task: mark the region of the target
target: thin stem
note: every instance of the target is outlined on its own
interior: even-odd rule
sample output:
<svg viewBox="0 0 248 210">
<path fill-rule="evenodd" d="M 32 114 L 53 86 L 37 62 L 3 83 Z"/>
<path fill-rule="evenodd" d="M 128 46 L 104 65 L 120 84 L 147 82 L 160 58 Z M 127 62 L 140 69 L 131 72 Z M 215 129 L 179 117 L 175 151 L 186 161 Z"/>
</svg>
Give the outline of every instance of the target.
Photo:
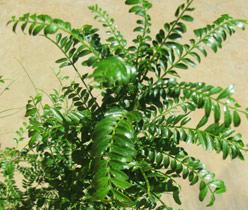
<svg viewBox="0 0 248 210">
<path fill-rule="evenodd" d="M 27 70 L 23 64 L 20 60 L 16 58 L 17 61 L 20 65 L 27 76 L 32 85 L 34 90 L 37 96 L 39 94 L 38 91 L 38 89 L 35 84 L 33 80 Z M 39 103 L 42 110 L 44 110 L 44 107 L 41 101 Z"/>
<path fill-rule="evenodd" d="M 147 193 L 150 198 L 151 191 L 150 188 L 150 184 L 148 179 L 142 168 L 140 168 L 140 170 L 145 180 L 147 188 Z"/>
<path fill-rule="evenodd" d="M 33 80 L 27 70 L 23 64 L 20 60 L 16 58 L 17 61 L 20 65 L 25 73 L 29 79 L 35 91 L 37 90 L 37 88 Z"/>
<path fill-rule="evenodd" d="M 0 92 L 0 96 L 3 95 L 4 92 L 8 90 L 10 86 L 15 82 L 13 81 L 11 82 L 6 86 L 8 87 L 6 87 Z"/>
<path fill-rule="evenodd" d="M 63 87 L 62 79 L 59 77 L 60 71 L 57 73 L 56 74 L 55 70 L 51 69 L 54 71 L 55 76 L 59 83 L 61 88 L 61 92 Z M 67 98 L 63 99 L 65 100 L 65 108 L 67 112 L 68 110 L 68 99 Z"/>
<path fill-rule="evenodd" d="M 21 111 L 21 109 L 18 110 L 12 113 L 0 116 L 0 118 L 5 118 L 13 115 Z"/>
<path fill-rule="evenodd" d="M 167 206 L 160 198 L 160 197 L 153 192 L 151 192 L 152 195 L 158 199 L 161 204 L 167 207 Z M 137 181 L 133 180 L 136 184 L 145 189 L 145 187 L 144 187 L 139 183 Z"/>
<path fill-rule="evenodd" d="M 54 69 L 51 68 L 53 71 L 55 75 L 55 76 L 59 83 L 61 88 L 63 88 L 63 84 L 61 80 L 58 75 L 60 74 L 60 69 L 58 73 L 56 73 Z"/>
<path fill-rule="evenodd" d="M 19 110 L 25 107 L 26 106 L 21 106 L 23 107 L 11 108 L 0 111 L 0 114 L 6 112 L 14 110 Z"/>
</svg>

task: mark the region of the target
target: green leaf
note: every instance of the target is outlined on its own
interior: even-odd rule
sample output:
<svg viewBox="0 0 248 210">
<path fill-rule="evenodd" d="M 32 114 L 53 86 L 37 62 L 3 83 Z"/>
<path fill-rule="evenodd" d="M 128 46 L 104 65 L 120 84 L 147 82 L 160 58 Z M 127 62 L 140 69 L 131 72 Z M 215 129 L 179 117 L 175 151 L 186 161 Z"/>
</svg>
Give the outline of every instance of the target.
<svg viewBox="0 0 248 210">
<path fill-rule="evenodd" d="M 134 6 L 130 8 L 129 11 L 131 13 L 133 13 L 138 14 L 142 9 L 142 7 L 140 6 Z"/>
<path fill-rule="evenodd" d="M 125 3 L 125 4 L 130 5 L 132 5 L 140 3 L 140 0 L 126 0 Z"/>
<path fill-rule="evenodd" d="M 241 121 L 241 119 L 238 112 L 235 110 L 233 113 L 233 122 L 235 127 L 238 127 L 240 125 Z"/>
<path fill-rule="evenodd" d="M 168 32 L 170 29 L 170 24 L 166 23 L 164 25 L 165 32 L 166 30 Z"/>
<path fill-rule="evenodd" d="M 180 205 L 181 205 L 181 199 L 180 201 L 179 191 L 175 191 L 177 190 L 173 191 L 173 198 L 176 203 Z"/>
<path fill-rule="evenodd" d="M 97 190 L 95 194 L 94 193 L 94 197 L 98 200 L 103 200 L 109 192 L 110 191 L 109 186 L 104 186 L 106 187 L 101 188 L 101 190 Z"/>
<path fill-rule="evenodd" d="M 215 185 L 215 192 L 216 194 L 220 194 L 226 192 L 226 188 L 225 183 L 221 180 L 217 180 L 212 182 L 211 181 L 211 185 Z"/>
<path fill-rule="evenodd" d="M 108 87 L 114 86 L 117 84 L 121 85 L 125 85 L 129 83 L 133 80 L 136 73 L 136 69 L 125 63 L 124 60 L 119 57 L 110 57 L 100 61 L 97 65 L 96 68 L 91 76 L 95 79 L 98 83 L 103 84 Z"/>
<path fill-rule="evenodd" d="M 211 194 L 209 204 L 208 202 L 207 207 L 213 206 L 213 205 L 215 201 L 215 195 L 213 194 Z"/>
<path fill-rule="evenodd" d="M 29 27 L 28 31 L 29 35 L 32 35 L 33 31 L 34 28 L 36 24 L 34 23 L 32 23 Z"/>
<path fill-rule="evenodd" d="M 126 207 L 131 207 L 135 204 L 129 197 L 122 193 L 118 191 L 114 190 L 112 190 L 112 192 L 114 196 L 115 199 L 118 200 L 121 204 L 122 205 Z"/>
<path fill-rule="evenodd" d="M 175 159 L 174 159 L 172 160 L 171 161 L 171 165 L 170 166 L 173 171 L 175 171 L 177 167 L 177 163 Z"/>
<path fill-rule="evenodd" d="M 190 55 L 198 61 L 199 64 L 201 61 L 201 57 L 199 56 L 200 55 L 194 52 L 191 52 Z"/>
<path fill-rule="evenodd" d="M 53 34 L 57 32 L 58 30 L 58 26 L 55 24 L 51 24 L 47 26 L 46 26 L 44 30 L 44 32 L 46 35 L 49 34 Z"/>
<path fill-rule="evenodd" d="M 111 110 L 105 114 L 105 117 L 97 123 L 95 129 L 94 128 L 92 153 L 95 159 L 95 169 L 94 182 L 96 183 L 94 187 L 97 192 L 102 190 L 107 184 L 107 189 L 119 189 L 123 190 L 131 187 L 132 186 L 128 181 L 128 177 L 124 171 L 121 171 L 125 168 L 127 168 L 127 164 L 132 161 L 136 154 L 135 148 L 133 143 L 134 133 L 132 122 L 128 120 L 127 116 L 128 112 L 121 109 L 116 109 Z M 103 200 L 109 191 L 103 191 L 106 193 L 100 193 L 101 197 L 99 199 Z"/>
<path fill-rule="evenodd" d="M 230 111 L 227 105 L 225 105 L 224 108 L 224 121 L 225 127 L 229 127 L 231 125 L 232 121 L 232 116 Z"/>
<path fill-rule="evenodd" d="M 21 29 L 24 33 L 26 27 L 28 23 L 26 22 L 25 22 L 21 25 Z"/>
<path fill-rule="evenodd" d="M 218 153 L 222 153 L 225 160 L 227 157 L 244 159 L 245 145 L 241 136 L 230 127 L 232 122 L 236 128 L 241 122 L 241 113 L 248 115 L 248 109 L 243 111 L 238 103 L 232 98 L 233 85 L 226 89 L 205 84 L 206 83 L 177 82 L 171 78 L 177 76 L 179 69 L 186 69 L 201 62 L 201 56 L 207 56 L 206 44 L 217 53 L 228 36 L 234 34 L 237 27 L 243 29 L 248 22 L 236 19 L 224 14 L 213 23 L 194 31 L 195 37 L 189 40 L 188 45 L 177 42 L 187 30 L 185 22 L 192 22 L 193 18 L 189 14 L 193 0 L 185 0 L 176 11 L 176 19 L 166 24 L 156 35 L 154 39 L 151 38 L 151 18 L 148 12 L 152 5 L 149 0 L 125 0 L 126 4 L 131 5 L 129 12 L 139 15 L 135 31 L 139 32 L 133 41 L 135 43 L 129 47 L 111 17 L 96 4 L 89 8 L 106 30 L 107 36 L 104 42 L 94 26 L 86 25 L 74 29 L 71 24 L 60 19 L 53 19 L 47 15 L 26 14 L 18 18 L 13 17 L 10 22 L 15 30 L 19 24 L 23 32 L 27 31 L 31 35 L 44 35 L 61 50 L 64 56 L 56 61 L 62 67 L 74 64 L 82 57 L 81 63 L 92 68 L 91 76 L 96 82 L 92 84 L 89 76 L 76 69 L 77 65 L 72 66 L 78 75 L 77 80 L 67 87 L 63 87 L 63 96 L 59 89 L 50 94 L 51 104 L 42 106 L 40 97 L 31 98 L 26 108 L 26 122 L 20 139 L 27 139 L 27 148 L 8 148 L 0 152 L 0 165 L 4 180 L 0 184 L 0 193 L 10 198 L 5 202 L 15 209 L 24 197 L 28 207 L 37 204 L 37 208 L 48 208 L 51 202 L 55 209 L 119 209 L 123 208 L 142 209 L 173 209 L 163 205 L 158 207 L 157 202 L 164 193 L 172 194 L 176 203 L 181 204 L 179 196 L 180 185 L 176 183 L 178 178 L 188 179 L 191 185 L 200 183 L 199 200 L 203 202 L 209 195 L 210 199 L 209 205 L 213 205 L 217 194 L 225 192 L 224 183 L 216 178 L 200 160 L 190 156 L 181 146 L 181 141 L 202 146 L 206 150 L 214 150 Z M 205 114 L 200 117 L 196 128 L 190 126 L 190 114 L 200 108 Z M 23 176 L 23 193 L 16 187 L 14 178 L 15 166 Z M 57 74 L 60 83 L 64 86 L 65 77 Z M 43 188 L 36 185 L 39 181 L 49 183 Z M 206 127 L 211 118 L 214 111 L 214 123 Z M 0 208 L 6 209 L 4 199 L 0 204 Z M 99 97 L 95 98 L 98 94 L 95 88 L 100 88 Z M 56 32 L 61 28 L 61 34 Z M 80 200 L 86 203 L 78 204 Z M 61 195 L 62 199 L 56 198 Z"/>
<path fill-rule="evenodd" d="M 178 33 L 173 33 L 169 35 L 168 38 L 172 40 L 176 40 L 181 38 L 182 36 Z"/>
<path fill-rule="evenodd" d="M 212 109 L 212 104 L 210 99 L 206 99 L 204 106 L 205 112 L 205 114 L 208 118 L 210 114 Z"/>
<path fill-rule="evenodd" d="M 219 104 L 217 102 L 214 106 L 214 115 L 215 123 L 218 123 L 220 121 L 221 117 L 221 109 Z"/>
<path fill-rule="evenodd" d="M 201 132 L 197 132 L 197 135 L 199 139 L 199 142 L 203 147 L 206 151 L 209 147 L 207 139 L 205 134 Z"/>
<path fill-rule="evenodd" d="M 55 61 L 57 63 L 63 63 L 68 61 L 68 59 L 66 58 L 62 58 Z"/>
<path fill-rule="evenodd" d="M 45 26 L 44 24 L 41 24 L 35 27 L 34 28 L 32 32 L 32 35 L 35 36 L 39 34 L 43 29 Z"/>
<path fill-rule="evenodd" d="M 209 39 L 204 42 L 216 53 L 218 49 L 218 45 L 217 44 L 211 36 Z"/>
<path fill-rule="evenodd" d="M 186 21 L 189 22 L 193 22 L 193 20 L 194 20 L 192 16 L 186 15 L 185 15 L 181 17 L 181 19 Z"/>
<path fill-rule="evenodd" d="M 12 31 L 15 32 L 16 32 L 16 27 L 17 29 L 18 22 L 15 22 L 12 27 Z"/>
<path fill-rule="evenodd" d="M 196 129 L 198 129 L 204 126 L 208 121 L 208 116 L 204 115 L 206 116 L 203 116 L 203 117 L 199 122 L 196 127 Z"/>
<path fill-rule="evenodd" d="M 168 156 L 164 158 L 163 163 L 164 168 L 168 168 L 170 164 L 170 160 Z"/>
<path fill-rule="evenodd" d="M 56 42 L 59 43 L 62 37 L 62 34 L 60 33 L 59 32 L 56 36 Z"/>
<path fill-rule="evenodd" d="M 202 181 L 200 184 L 200 187 L 199 200 L 202 201 L 204 200 L 208 192 L 208 187 L 205 182 Z"/>
<path fill-rule="evenodd" d="M 188 66 L 183 63 L 178 63 L 174 66 L 177 68 L 182 69 L 188 69 Z"/>
<path fill-rule="evenodd" d="M 227 142 L 225 140 L 224 142 L 223 140 L 222 145 L 223 159 L 226 159 L 229 153 L 229 147 Z"/>
<path fill-rule="evenodd" d="M 136 32 L 144 32 L 144 28 L 140 26 L 136 27 L 135 28 L 133 31 Z"/>
<path fill-rule="evenodd" d="M 62 114 L 57 110 L 53 108 L 50 108 L 50 109 L 52 112 L 55 118 L 56 119 L 60 122 L 62 122 L 64 118 Z"/>
<path fill-rule="evenodd" d="M 118 179 L 112 178 L 111 181 L 117 188 L 125 190 L 126 189 L 130 188 L 132 185 L 127 181 L 123 179 Z"/>
<path fill-rule="evenodd" d="M 230 97 L 234 92 L 235 91 L 235 87 L 232 85 L 230 85 L 230 86 L 222 91 L 218 97 L 217 100 L 219 100 Z"/>
</svg>

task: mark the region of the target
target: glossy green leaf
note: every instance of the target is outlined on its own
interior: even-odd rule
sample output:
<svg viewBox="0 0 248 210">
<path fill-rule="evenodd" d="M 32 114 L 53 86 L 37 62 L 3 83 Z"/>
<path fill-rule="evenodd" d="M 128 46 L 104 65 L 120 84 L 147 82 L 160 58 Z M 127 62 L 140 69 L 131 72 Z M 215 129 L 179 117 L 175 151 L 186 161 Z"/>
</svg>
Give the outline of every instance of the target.
<svg viewBox="0 0 248 210">
<path fill-rule="evenodd" d="M 93 141 L 94 139 L 92 152 L 95 158 L 95 169 L 96 169 L 94 178 L 96 185 L 94 186 L 97 190 L 101 191 L 102 185 L 98 185 L 97 183 L 101 183 L 101 180 L 108 180 L 108 182 L 103 184 L 108 185 L 108 190 L 114 187 L 118 189 L 126 189 L 131 187 L 131 185 L 128 181 L 128 176 L 122 171 L 126 166 L 126 164 L 132 161 L 136 153 L 133 143 L 134 133 L 132 125 L 132 122 L 126 119 L 127 112 L 123 110 L 119 109 L 114 109 L 109 112 L 105 114 L 105 118 L 98 122 L 95 128 L 94 132 Z M 109 164 L 106 160 L 106 164 L 105 167 L 107 172 L 103 173 L 98 170 L 103 170 L 97 165 L 101 165 L 101 158 L 108 158 Z M 115 167 L 117 162 L 121 167 Z M 102 194 L 102 200 L 107 194 Z"/>
<path fill-rule="evenodd" d="M 229 127 L 231 125 L 232 121 L 232 116 L 230 111 L 228 107 L 229 106 L 224 106 L 224 123 L 226 127 Z"/>
<path fill-rule="evenodd" d="M 132 5 L 140 3 L 140 0 L 126 0 L 125 3 L 125 4 L 130 5 Z"/>
<path fill-rule="evenodd" d="M 44 33 L 47 34 L 53 34 L 57 32 L 58 30 L 58 26 L 56 24 L 53 24 L 46 26 L 44 30 Z"/>
<path fill-rule="evenodd" d="M 192 22 L 194 20 L 193 17 L 192 17 L 188 15 L 185 15 L 181 17 L 181 19 L 187 21 L 188 22 Z"/>
<path fill-rule="evenodd" d="M 241 119 L 238 112 L 235 110 L 233 113 L 233 122 L 235 127 L 238 127 L 240 125 L 241 121 Z"/>
<path fill-rule="evenodd" d="M 208 117 L 210 114 L 212 110 L 212 104 L 210 99 L 209 99 L 205 101 L 204 107 L 205 111 L 205 115 Z"/>
<path fill-rule="evenodd" d="M 43 28 L 46 26 L 42 24 L 37 26 L 33 29 L 32 34 L 34 36 L 35 36 L 39 34 L 43 29 Z"/>
<path fill-rule="evenodd" d="M 226 159 L 229 154 L 229 147 L 227 142 L 225 141 L 223 141 L 222 144 L 223 158 L 224 159 Z"/>
<path fill-rule="evenodd" d="M 220 100 L 226 98 L 228 98 L 234 91 L 235 90 L 233 85 L 230 86 L 226 89 L 221 92 L 217 99 Z"/>
<path fill-rule="evenodd" d="M 203 116 L 203 117 L 199 122 L 196 127 L 198 129 L 204 126 L 204 124 L 205 126 L 208 121 L 208 116 L 204 115 L 206 116 Z"/>
<path fill-rule="evenodd" d="M 181 201 L 179 196 L 179 192 L 178 191 L 174 191 L 173 194 L 173 198 L 176 203 L 180 205 L 181 205 Z"/>
<path fill-rule="evenodd" d="M 134 203 L 129 197 L 118 191 L 114 190 L 112 190 L 112 192 L 116 200 L 118 200 L 123 205 L 126 207 L 131 207 L 135 204 Z"/>
<path fill-rule="evenodd" d="M 118 84 L 122 85 L 126 85 L 127 84 L 133 80 L 136 73 L 136 72 L 135 68 L 130 66 L 124 62 L 125 61 L 118 57 L 110 57 L 105 59 L 104 59 L 97 64 L 96 68 L 93 73 L 92 76 L 95 80 L 96 81 L 109 87 Z"/>
<path fill-rule="evenodd" d="M 208 191 L 208 187 L 205 182 L 201 182 L 200 184 L 200 188 L 199 199 L 201 201 L 203 201 L 207 195 Z"/>
<path fill-rule="evenodd" d="M 216 123 L 220 121 L 221 117 L 221 109 L 219 104 L 218 103 L 214 105 L 214 118 Z"/>
<path fill-rule="evenodd" d="M 188 69 L 188 66 L 182 63 L 179 63 L 175 65 L 176 68 L 183 69 Z"/>
</svg>

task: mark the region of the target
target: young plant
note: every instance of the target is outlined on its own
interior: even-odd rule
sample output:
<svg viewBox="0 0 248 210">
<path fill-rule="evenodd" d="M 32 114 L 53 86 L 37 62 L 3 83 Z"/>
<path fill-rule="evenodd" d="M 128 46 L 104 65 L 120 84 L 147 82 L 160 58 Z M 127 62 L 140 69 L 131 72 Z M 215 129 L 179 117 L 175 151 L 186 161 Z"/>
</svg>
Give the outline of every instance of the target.
<svg viewBox="0 0 248 210">
<path fill-rule="evenodd" d="M 31 14 L 27 13 L 20 17 L 13 17 L 8 23 L 13 25 L 13 32 L 19 26 L 24 33 L 34 36 L 39 35 L 49 40 L 61 50 L 63 57 L 56 61 L 60 67 L 71 66 L 78 76 L 78 80 L 67 86 L 62 83 L 63 95 L 60 90 L 50 94 L 51 104 L 41 105 L 42 96 L 38 95 L 28 101 L 26 116 L 28 120 L 16 141 L 24 141 L 27 145 L 22 149 L 8 149 L 2 153 L 1 168 L 6 181 L 2 183 L 0 204 L 6 208 L 27 209 L 39 208 L 48 209 L 121 209 L 125 208 L 140 209 L 171 209 L 160 197 L 165 193 L 171 193 L 176 203 L 181 204 L 179 193 L 181 188 L 177 182 L 180 178 L 187 179 L 191 185 L 199 183 L 199 201 L 208 198 L 208 207 L 213 205 L 217 194 L 225 192 L 224 182 L 215 178 L 214 174 L 208 170 L 201 161 L 187 153 L 181 142 L 199 145 L 205 150 L 214 151 L 232 159 L 238 158 L 243 160 L 246 149 L 241 135 L 233 129 L 241 124 L 240 114 L 248 115 L 248 109 L 243 109 L 233 97 L 234 86 L 223 88 L 197 82 L 184 82 L 178 79 L 180 72 L 201 62 L 202 58 L 207 56 L 209 47 L 216 53 L 228 37 L 234 34 L 237 28 L 245 29 L 247 21 L 234 18 L 228 15 L 223 15 L 207 26 L 194 30 L 194 37 L 186 44 L 180 41 L 187 29 L 186 24 L 193 21 L 193 0 L 187 0 L 175 11 L 175 20 L 164 25 L 154 38 L 150 35 L 151 19 L 148 11 L 153 5 L 147 0 L 126 0 L 125 3 L 131 7 L 129 12 L 138 15 L 137 26 L 134 30 L 137 34 L 132 46 L 127 46 L 127 42 L 117 28 L 113 20 L 106 11 L 95 5 L 89 7 L 96 19 L 101 22 L 108 35 L 107 40 L 101 40 L 97 29 L 89 24 L 75 29 L 69 22 L 46 15 Z M 190 126 L 191 114 L 199 109 L 205 110 L 196 126 Z M 23 175 L 23 188 L 18 189 L 13 179 L 15 169 Z M 88 67 L 87 71 L 77 69 L 78 62 Z M 101 97 L 97 98 L 94 90 L 100 91 Z M 24 136 L 26 128 L 28 136 Z"/>
</svg>

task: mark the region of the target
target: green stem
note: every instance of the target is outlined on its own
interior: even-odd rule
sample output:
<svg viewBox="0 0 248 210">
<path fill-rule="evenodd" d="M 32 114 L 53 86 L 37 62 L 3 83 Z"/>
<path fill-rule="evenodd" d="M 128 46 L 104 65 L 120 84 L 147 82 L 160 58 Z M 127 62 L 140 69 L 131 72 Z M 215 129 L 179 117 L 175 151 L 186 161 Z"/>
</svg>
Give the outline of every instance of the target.
<svg viewBox="0 0 248 210">
<path fill-rule="evenodd" d="M 3 95 L 4 92 L 8 90 L 10 86 L 15 82 L 13 81 L 11 82 L 6 86 L 8 87 L 6 87 L 0 92 L 0 96 Z"/>
<path fill-rule="evenodd" d="M 157 198 L 159 202 L 163 205 L 167 207 L 167 205 L 163 202 L 165 201 L 162 201 L 160 197 L 153 192 L 151 192 L 152 195 Z M 135 183 L 144 189 L 145 189 L 141 184 L 134 180 Z"/>
<path fill-rule="evenodd" d="M 151 193 L 149 180 L 148 179 L 146 175 L 143 170 L 143 169 L 140 168 L 140 170 L 145 180 L 147 188 L 147 193 L 150 198 Z"/>
<path fill-rule="evenodd" d="M 22 62 L 18 59 L 16 59 L 17 61 L 20 65 L 27 76 L 32 85 L 34 90 L 37 96 L 39 94 L 38 91 L 38 89 L 35 84 L 33 80 L 25 67 Z M 44 110 L 44 107 L 41 101 L 39 103 L 41 109 Z"/>
</svg>

